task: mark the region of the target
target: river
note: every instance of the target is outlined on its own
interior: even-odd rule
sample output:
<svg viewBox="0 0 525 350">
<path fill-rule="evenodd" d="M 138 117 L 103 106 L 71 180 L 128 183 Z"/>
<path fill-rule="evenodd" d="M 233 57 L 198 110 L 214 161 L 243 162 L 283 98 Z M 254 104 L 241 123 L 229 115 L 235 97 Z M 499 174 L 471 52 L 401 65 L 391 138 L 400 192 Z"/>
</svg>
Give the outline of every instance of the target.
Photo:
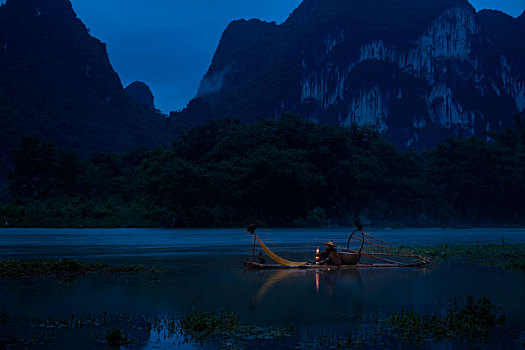
<svg viewBox="0 0 525 350">
<path fill-rule="evenodd" d="M 476 297 L 487 296 L 507 316 L 507 323 L 519 332 L 525 330 L 525 275 L 518 271 L 508 271 L 498 268 L 472 266 L 454 261 L 437 259 L 423 268 L 367 269 L 339 271 L 251 271 L 242 266 L 242 260 L 251 256 L 253 239 L 244 229 L 0 229 L 0 259 L 53 259 L 69 257 L 88 262 L 120 263 L 152 265 L 169 269 L 157 280 L 122 276 L 117 279 L 101 276 L 90 276 L 66 282 L 52 280 L 32 281 L 0 281 L 0 312 L 23 319 L 64 318 L 73 315 L 143 315 L 148 318 L 166 316 L 177 318 L 193 310 L 232 310 L 244 320 L 259 326 L 293 326 L 297 332 L 307 331 L 321 334 L 335 324 L 337 318 L 359 313 L 370 314 L 406 310 L 429 313 L 442 311 L 452 297 L 463 300 L 469 295 Z M 447 243 L 452 244 L 525 243 L 525 229 L 371 229 L 368 233 L 392 244 L 431 245 Z M 345 229 L 258 229 L 258 236 L 276 253 L 292 260 L 312 259 L 316 247 L 329 239 L 344 246 L 349 232 Z M 136 336 L 142 341 L 139 349 L 173 348 L 173 343 L 152 332 L 138 332 Z M 86 332 L 74 336 L 84 344 L 93 344 L 93 334 Z M 67 338 L 62 345 L 67 346 L 72 340 Z"/>
</svg>

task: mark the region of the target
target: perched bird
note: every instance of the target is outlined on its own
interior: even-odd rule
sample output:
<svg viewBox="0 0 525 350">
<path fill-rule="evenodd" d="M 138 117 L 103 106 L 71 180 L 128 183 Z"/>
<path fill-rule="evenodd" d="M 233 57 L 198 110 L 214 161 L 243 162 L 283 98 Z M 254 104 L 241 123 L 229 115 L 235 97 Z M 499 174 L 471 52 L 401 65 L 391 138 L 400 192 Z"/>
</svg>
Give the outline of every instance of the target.
<svg viewBox="0 0 525 350">
<path fill-rule="evenodd" d="M 363 230 L 363 226 L 360 221 L 359 217 L 357 217 L 355 223 L 357 230 L 361 231 Z"/>
<path fill-rule="evenodd" d="M 262 252 L 259 252 L 258 259 L 260 264 L 265 264 L 266 262 L 266 261 L 263 255 L 262 256 Z"/>
<path fill-rule="evenodd" d="M 248 226 L 246 230 L 252 234 L 254 234 L 257 227 L 257 222 L 255 223 L 253 223 Z"/>
</svg>

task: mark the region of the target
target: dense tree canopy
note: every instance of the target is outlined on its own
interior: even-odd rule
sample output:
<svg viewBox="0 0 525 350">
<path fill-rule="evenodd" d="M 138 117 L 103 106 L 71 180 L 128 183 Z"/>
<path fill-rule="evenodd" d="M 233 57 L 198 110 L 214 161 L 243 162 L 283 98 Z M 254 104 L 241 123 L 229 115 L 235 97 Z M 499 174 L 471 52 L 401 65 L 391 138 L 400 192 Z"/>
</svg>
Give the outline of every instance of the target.
<svg viewBox="0 0 525 350">
<path fill-rule="evenodd" d="M 516 128 L 488 134 L 483 138 L 455 138 L 422 153 L 398 150 L 371 127 L 355 125 L 347 128 L 323 126 L 289 114 L 280 119 L 246 124 L 228 120 L 211 122 L 183 133 L 171 146 L 152 149 L 134 149 L 122 154 L 95 153 L 87 161 L 81 161 L 73 151 L 58 150 L 49 142 L 33 138 L 23 138 L 14 153 L 15 164 L 10 176 L 11 203 L 0 207 L 0 216 L 14 226 L 225 226 L 242 225 L 253 220 L 260 220 L 267 226 L 285 226 L 352 225 L 357 214 L 369 224 L 442 226 L 448 225 L 524 225 L 525 209 L 521 202 L 525 195 L 525 117 L 515 117 Z"/>
</svg>

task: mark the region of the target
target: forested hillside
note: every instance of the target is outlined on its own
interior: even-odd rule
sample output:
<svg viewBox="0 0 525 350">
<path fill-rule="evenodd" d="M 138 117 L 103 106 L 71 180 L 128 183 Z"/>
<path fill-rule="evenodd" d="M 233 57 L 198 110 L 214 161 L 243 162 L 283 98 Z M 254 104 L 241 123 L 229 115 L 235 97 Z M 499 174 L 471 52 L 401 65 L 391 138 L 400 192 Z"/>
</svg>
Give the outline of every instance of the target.
<svg viewBox="0 0 525 350">
<path fill-rule="evenodd" d="M 525 193 L 525 117 L 515 116 L 516 128 L 487 134 L 482 138 L 454 138 L 422 153 L 398 150 L 370 127 L 354 125 L 346 128 L 319 125 L 291 115 L 286 115 L 281 119 L 246 124 L 228 120 L 211 122 L 185 132 L 171 146 L 152 149 L 134 149 L 121 154 L 94 154 L 86 161 L 80 161 L 74 152 L 59 150 L 51 143 L 33 138 L 24 138 L 14 154 L 15 167 L 10 179 L 11 203 L 1 207 L 0 217 L 11 226 L 108 227 L 241 226 L 253 220 L 260 220 L 267 226 L 303 226 L 352 225 L 357 214 L 369 225 L 405 225 L 427 226 L 470 225 L 525 225 L 525 209 L 522 204 Z"/>
</svg>

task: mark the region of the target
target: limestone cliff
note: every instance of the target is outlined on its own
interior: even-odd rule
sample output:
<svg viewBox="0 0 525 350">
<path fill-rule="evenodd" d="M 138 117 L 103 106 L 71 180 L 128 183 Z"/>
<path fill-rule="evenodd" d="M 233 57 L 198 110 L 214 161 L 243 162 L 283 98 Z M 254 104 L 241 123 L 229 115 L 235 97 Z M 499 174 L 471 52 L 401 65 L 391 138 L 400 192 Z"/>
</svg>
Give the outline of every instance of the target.
<svg viewBox="0 0 525 350">
<path fill-rule="evenodd" d="M 282 25 L 253 20 L 233 22 L 224 33 L 212 63 L 202 82 L 198 102 L 194 100 L 182 114 L 187 118 L 198 120 L 228 117 L 247 121 L 280 116 L 283 111 L 292 111 L 321 123 L 341 125 L 370 123 L 374 125 L 399 146 L 426 147 L 447 136 L 460 133 L 465 135 L 480 134 L 484 131 L 512 125 L 512 114 L 525 108 L 525 68 L 523 61 L 525 50 L 525 16 L 514 18 L 495 11 L 476 12 L 467 1 L 459 0 L 420 1 L 352 0 L 305 0 Z M 501 35 L 505 30 L 513 34 Z M 193 104 L 200 106 L 194 110 Z"/>
</svg>

